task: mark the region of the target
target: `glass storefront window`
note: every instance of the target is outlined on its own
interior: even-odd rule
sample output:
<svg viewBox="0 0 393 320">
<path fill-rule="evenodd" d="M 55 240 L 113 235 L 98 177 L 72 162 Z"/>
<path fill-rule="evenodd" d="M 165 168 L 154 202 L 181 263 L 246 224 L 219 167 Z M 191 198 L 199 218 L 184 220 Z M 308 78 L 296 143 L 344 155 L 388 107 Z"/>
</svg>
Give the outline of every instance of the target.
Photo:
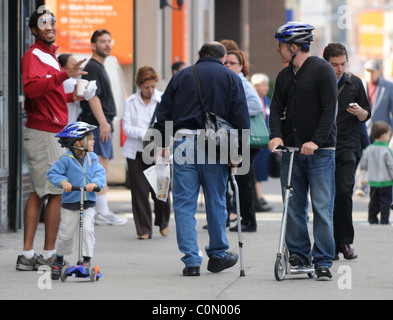
<svg viewBox="0 0 393 320">
<path fill-rule="evenodd" d="M 7 32 L 8 28 L 6 27 L 8 24 L 8 8 L 4 1 L 2 1 L 0 11 L 0 71 L 0 177 L 7 175 L 8 171 L 8 160 L 7 162 L 8 154 L 7 152 L 8 148 L 8 117 L 7 112 L 8 108 L 6 107 L 7 103 L 8 88 L 7 87 L 8 83 L 7 79 L 8 75 L 8 63 L 7 59 L 8 45 L 8 36 Z"/>
</svg>

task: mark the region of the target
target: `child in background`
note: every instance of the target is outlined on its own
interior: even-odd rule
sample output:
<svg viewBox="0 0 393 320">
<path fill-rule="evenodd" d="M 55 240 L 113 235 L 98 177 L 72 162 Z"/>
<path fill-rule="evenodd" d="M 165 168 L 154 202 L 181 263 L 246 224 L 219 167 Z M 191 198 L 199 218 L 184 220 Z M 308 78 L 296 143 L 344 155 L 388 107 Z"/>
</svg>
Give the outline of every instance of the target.
<svg viewBox="0 0 393 320">
<path fill-rule="evenodd" d="M 57 257 L 52 267 L 51 275 L 53 280 L 59 279 L 62 267 L 67 264 L 64 260 L 64 254 L 72 254 L 75 235 L 78 225 L 80 214 L 80 191 L 71 191 L 72 186 L 81 187 L 85 187 L 87 191 L 85 195 L 83 218 L 83 241 L 82 248 L 83 264 L 88 271 L 90 268 L 90 261 L 93 254 L 95 242 L 94 227 L 95 207 L 97 196 L 93 189 L 96 187 L 103 188 L 105 185 L 105 171 L 101 164 L 99 164 L 98 157 L 93 151 L 94 139 L 92 132 L 96 127 L 83 122 L 76 122 L 66 126 L 58 135 L 61 146 L 70 150 L 56 161 L 48 172 L 47 177 L 50 182 L 56 186 L 63 189 L 61 211 L 61 219 L 56 246 Z"/>
<path fill-rule="evenodd" d="M 368 184 L 370 187 L 370 197 L 368 218 L 369 224 L 379 224 L 378 215 L 380 211 L 381 215 L 380 224 L 389 224 L 390 209 L 392 202 L 393 170 L 393 150 L 389 148 L 389 143 L 391 135 L 391 129 L 390 125 L 382 121 L 378 121 L 373 124 L 371 131 L 371 136 L 374 140 L 373 144 L 365 149 L 360 164 L 360 169 L 368 172 Z"/>
</svg>

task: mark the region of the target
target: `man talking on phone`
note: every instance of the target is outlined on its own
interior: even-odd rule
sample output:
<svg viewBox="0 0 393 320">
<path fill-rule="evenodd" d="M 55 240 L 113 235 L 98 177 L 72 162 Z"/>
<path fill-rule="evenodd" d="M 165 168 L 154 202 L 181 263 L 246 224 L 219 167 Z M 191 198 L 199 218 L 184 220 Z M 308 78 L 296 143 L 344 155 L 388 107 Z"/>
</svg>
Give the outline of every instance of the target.
<svg viewBox="0 0 393 320">
<path fill-rule="evenodd" d="M 345 259 L 357 259 L 357 252 L 351 247 L 354 239 L 354 230 L 352 220 L 352 209 L 353 207 L 352 196 L 355 180 L 355 173 L 362 153 L 360 125 L 368 120 L 371 115 L 370 107 L 364 87 L 361 80 L 356 76 L 350 73 L 345 72 L 348 61 L 348 56 L 346 48 L 342 45 L 338 43 L 331 43 L 324 49 L 323 58 L 332 65 L 335 71 L 338 85 L 338 112 L 336 120 L 337 126 L 336 165 L 335 181 L 336 191 L 333 216 L 334 226 L 334 233 L 336 248 L 335 260 L 339 260 L 339 253 L 342 253 Z"/>
</svg>

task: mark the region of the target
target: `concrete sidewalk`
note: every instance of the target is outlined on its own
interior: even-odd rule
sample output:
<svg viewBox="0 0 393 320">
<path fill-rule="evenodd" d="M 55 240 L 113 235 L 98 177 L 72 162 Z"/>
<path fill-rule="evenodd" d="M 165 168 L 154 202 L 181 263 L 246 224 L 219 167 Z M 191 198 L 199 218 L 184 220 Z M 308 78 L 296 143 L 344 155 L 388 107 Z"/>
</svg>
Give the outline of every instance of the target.
<svg viewBox="0 0 393 320">
<path fill-rule="evenodd" d="M 258 214 L 258 231 L 254 233 L 243 233 L 245 273 L 246 277 L 240 277 L 240 264 L 215 275 L 207 271 L 207 256 L 203 261 L 200 277 L 182 277 L 183 264 L 180 259 L 182 255 L 177 248 L 174 220 L 172 216 L 169 237 L 163 238 L 156 227 L 151 240 L 138 240 L 131 212 L 130 191 L 122 188 L 112 188 L 109 195 L 110 205 L 120 215 L 124 215 L 129 218 L 125 226 L 96 226 L 96 246 L 93 264 L 100 266 L 103 276 L 98 282 L 92 283 L 87 279 L 68 278 L 66 282 L 56 281 L 49 281 L 46 272 L 21 272 L 15 270 L 17 255 L 22 253 L 23 231 L 0 235 L 0 299 L 47 299 L 51 300 L 66 299 L 94 299 L 182 300 L 207 300 L 318 299 L 393 299 L 393 278 L 391 270 L 393 263 L 393 230 L 391 226 L 371 226 L 366 223 L 368 198 L 356 198 L 354 213 L 356 238 L 354 246 L 360 256 L 357 260 L 347 261 L 342 258 L 332 266 L 333 281 L 325 282 L 308 279 L 307 275 L 294 276 L 288 275 L 284 281 L 277 282 L 274 277 L 274 265 L 277 253 L 282 205 L 278 193 L 280 189 L 277 180 L 265 185 L 266 198 L 273 206 L 273 211 L 268 214 Z M 204 213 L 199 211 L 197 227 L 200 247 L 204 253 L 204 248 L 208 243 L 208 232 L 201 227 L 206 223 Z M 41 223 L 36 234 L 35 249 L 39 254 L 43 244 L 44 227 Z M 227 232 L 232 251 L 238 252 L 237 233 Z M 65 259 L 72 263 L 76 263 L 77 253 Z M 312 232 L 312 220 L 308 226 Z"/>
</svg>

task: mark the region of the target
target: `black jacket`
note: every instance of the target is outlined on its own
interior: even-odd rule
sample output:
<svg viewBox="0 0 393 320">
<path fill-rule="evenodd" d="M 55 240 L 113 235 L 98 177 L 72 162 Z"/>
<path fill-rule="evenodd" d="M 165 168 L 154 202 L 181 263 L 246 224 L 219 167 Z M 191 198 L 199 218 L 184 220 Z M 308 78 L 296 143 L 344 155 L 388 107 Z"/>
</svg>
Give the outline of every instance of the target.
<svg viewBox="0 0 393 320">
<path fill-rule="evenodd" d="M 285 68 L 278 74 L 270 108 L 270 113 L 269 124 L 271 133 L 270 138 L 281 137 L 286 146 L 300 147 L 305 143 L 311 141 L 315 143 L 319 148 L 336 147 L 336 126 L 337 102 L 337 84 L 335 72 L 330 64 L 321 58 L 315 57 L 309 57 L 295 75 L 291 65 Z"/>
<path fill-rule="evenodd" d="M 337 131 L 337 142 L 336 153 L 346 150 L 351 150 L 356 152 L 360 157 L 362 149 L 361 140 L 361 132 L 360 128 L 361 122 L 353 115 L 348 112 L 347 109 L 350 103 L 356 103 L 368 112 L 369 115 L 366 121 L 369 119 L 371 114 L 369 102 L 361 79 L 354 75 L 345 72 L 338 85 L 339 90 L 344 85 L 338 97 Z"/>
</svg>

